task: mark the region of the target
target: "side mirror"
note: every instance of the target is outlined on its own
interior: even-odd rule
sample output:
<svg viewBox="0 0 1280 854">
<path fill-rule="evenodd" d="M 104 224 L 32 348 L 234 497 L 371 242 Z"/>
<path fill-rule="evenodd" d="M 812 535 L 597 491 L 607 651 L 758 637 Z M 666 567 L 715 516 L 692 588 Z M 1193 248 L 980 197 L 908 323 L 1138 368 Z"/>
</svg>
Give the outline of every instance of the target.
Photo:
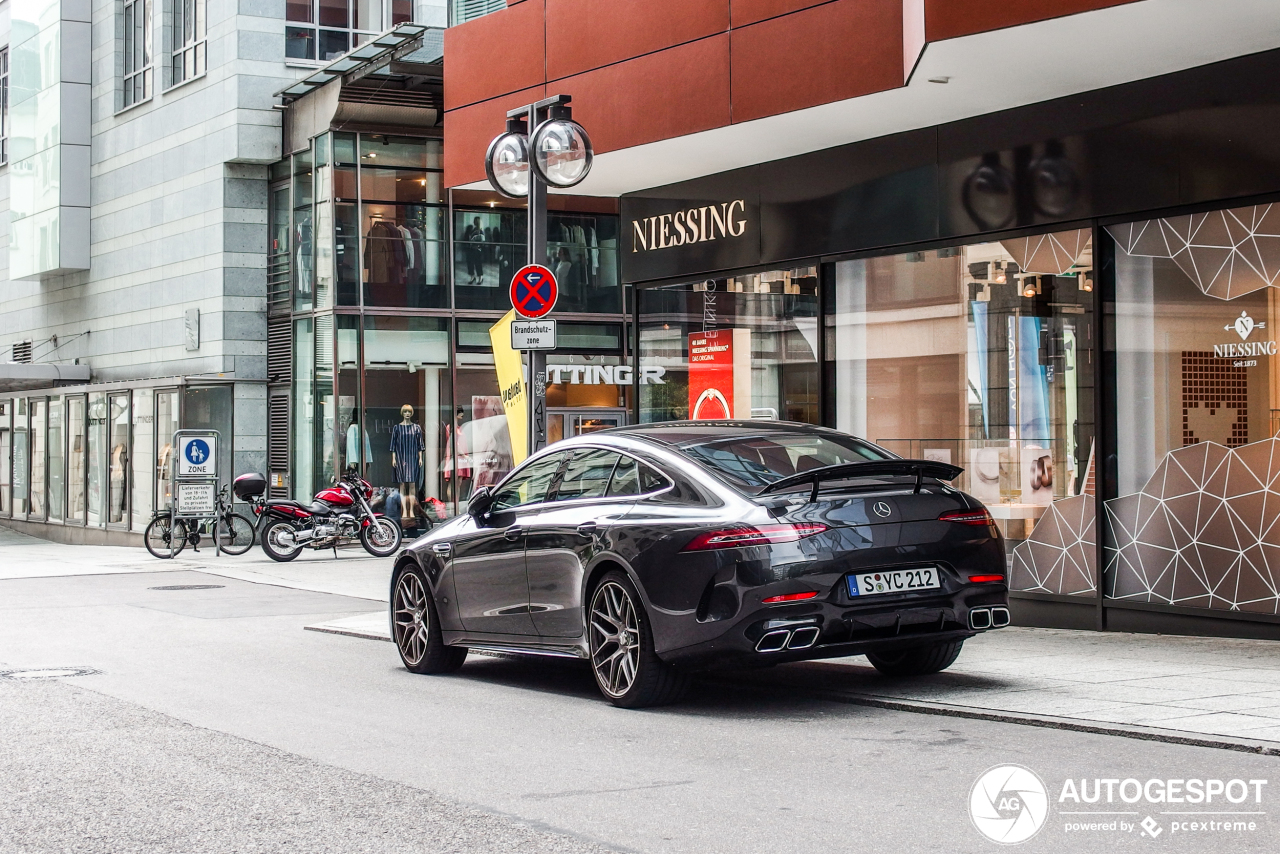
<svg viewBox="0 0 1280 854">
<path fill-rule="evenodd" d="M 469 515 L 478 520 L 487 512 L 493 502 L 493 492 L 491 487 L 483 486 L 478 489 L 470 496 L 467 507 L 467 511 Z"/>
</svg>

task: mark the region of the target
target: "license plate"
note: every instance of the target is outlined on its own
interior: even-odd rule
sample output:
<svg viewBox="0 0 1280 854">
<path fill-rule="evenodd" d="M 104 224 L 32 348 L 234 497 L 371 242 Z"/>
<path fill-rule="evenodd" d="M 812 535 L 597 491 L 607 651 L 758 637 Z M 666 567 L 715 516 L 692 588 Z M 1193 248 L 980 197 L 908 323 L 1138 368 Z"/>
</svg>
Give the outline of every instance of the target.
<svg viewBox="0 0 1280 854">
<path fill-rule="evenodd" d="M 934 567 L 919 567 L 846 576 L 850 596 L 863 596 L 909 592 L 940 588 L 941 584 L 938 570 Z"/>
</svg>

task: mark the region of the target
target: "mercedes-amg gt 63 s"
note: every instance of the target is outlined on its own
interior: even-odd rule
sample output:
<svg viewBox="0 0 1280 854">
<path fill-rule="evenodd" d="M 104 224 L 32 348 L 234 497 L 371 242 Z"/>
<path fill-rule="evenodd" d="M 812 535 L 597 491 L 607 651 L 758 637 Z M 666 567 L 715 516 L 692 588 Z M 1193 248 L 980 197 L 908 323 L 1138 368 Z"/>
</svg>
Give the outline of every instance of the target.
<svg viewBox="0 0 1280 854">
<path fill-rule="evenodd" d="M 1010 623 L 1003 542 L 983 504 L 949 485 L 963 470 L 942 462 L 900 458 L 879 446 L 830 429 L 768 421 L 701 421 L 642 425 L 597 432 L 557 443 L 528 459 L 496 486 L 476 489 L 464 514 L 428 533 L 399 554 L 391 580 L 391 627 L 403 664 L 416 674 L 457 671 L 470 650 L 577 658 L 589 662 L 602 693 L 617 706 L 638 707 L 670 702 L 679 696 L 690 671 L 864 654 L 882 674 L 905 675 L 936 673 L 955 661 L 966 638 Z"/>
</svg>

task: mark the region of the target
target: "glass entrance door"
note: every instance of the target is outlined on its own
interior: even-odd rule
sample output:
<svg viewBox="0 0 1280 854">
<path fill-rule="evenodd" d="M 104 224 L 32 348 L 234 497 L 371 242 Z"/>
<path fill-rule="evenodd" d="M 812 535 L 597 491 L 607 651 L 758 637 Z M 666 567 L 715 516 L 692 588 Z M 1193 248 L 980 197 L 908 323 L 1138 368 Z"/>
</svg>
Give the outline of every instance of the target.
<svg viewBox="0 0 1280 854">
<path fill-rule="evenodd" d="M 548 444 L 570 437 L 583 435 L 601 430 L 627 425 L 626 409 L 620 408 L 566 408 L 566 409 L 548 409 Z"/>
</svg>

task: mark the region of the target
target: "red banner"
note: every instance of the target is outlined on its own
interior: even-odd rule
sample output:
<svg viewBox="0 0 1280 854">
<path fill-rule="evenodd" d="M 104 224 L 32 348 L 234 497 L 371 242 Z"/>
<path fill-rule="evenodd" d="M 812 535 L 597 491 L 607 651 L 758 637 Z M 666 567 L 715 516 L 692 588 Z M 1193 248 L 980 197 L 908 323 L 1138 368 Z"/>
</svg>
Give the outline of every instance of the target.
<svg viewBox="0 0 1280 854">
<path fill-rule="evenodd" d="M 750 329 L 724 329 L 689 334 L 689 361 L 688 384 L 689 419 L 750 419 Z"/>
</svg>

